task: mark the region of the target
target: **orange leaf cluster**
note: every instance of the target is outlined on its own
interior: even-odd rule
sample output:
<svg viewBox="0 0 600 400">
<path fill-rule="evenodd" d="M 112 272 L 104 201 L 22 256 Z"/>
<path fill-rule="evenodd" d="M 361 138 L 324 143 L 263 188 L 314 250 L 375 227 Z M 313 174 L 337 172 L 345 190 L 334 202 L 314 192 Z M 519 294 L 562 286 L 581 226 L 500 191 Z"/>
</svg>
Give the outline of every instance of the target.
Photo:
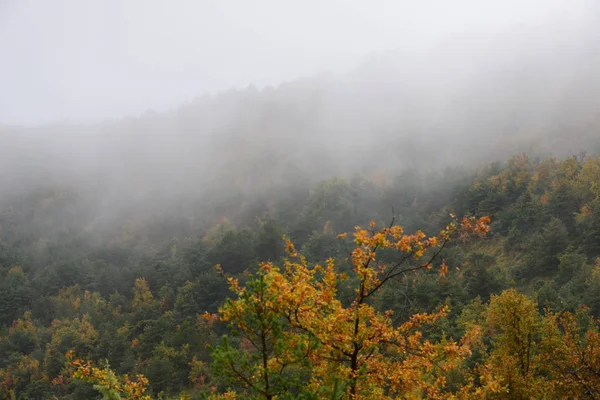
<svg viewBox="0 0 600 400">
<path fill-rule="evenodd" d="M 259 273 L 260 281 L 259 290 L 248 291 L 248 287 L 241 287 L 236 279 L 230 279 L 230 287 L 238 298 L 228 302 L 220 311 L 221 320 L 228 322 L 247 338 L 245 352 L 262 352 L 263 365 L 254 376 L 241 376 L 243 384 L 257 390 L 266 397 L 278 395 L 268 391 L 272 386 L 268 382 L 279 379 L 277 374 L 288 366 L 306 360 L 310 366 L 309 379 L 305 389 L 329 397 L 333 388 L 342 385 L 348 397 L 354 399 L 392 399 L 400 395 L 404 398 L 456 398 L 446 392 L 444 373 L 460 366 L 465 357 L 470 356 L 470 341 L 467 337 L 460 343 L 445 341 L 435 343 L 423 338 L 421 328 L 436 321 L 448 313 L 446 306 L 433 314 L 417 314 L 400 325 L 394 323 L 390 312 L 380 313 L 370 301 L 389 280 L 406 273 L 429 269 L 446 244 L 454 237 L 472 234 L 485 235 L 489 230 L 489 217 L 479 218 L 464 218 L 458 223 L 455 219 L 436 236 L 430 237 L 420 231 L 407 236 L 400 226 L 391 225 L 380 230 L 372 223 L 368 229 L 356 228 L 354 234 L 355 247 L 350 253 L 350 261 L 354 267 L 355 297 L 348 305 L 338 297 L 338 285 L 346 277 L 339 272 L 334 259 L 328 259 L 325 264 L 310 265 L 289 240 L 285 242 L 289 257 L 281 268 L 271 263 L 263 263 Z M 284 321 L 284 329 L 278 330 L 277 342 L 284 344 L 279 346 L 263 344 L 273 338 L 274 324 L 268 325 L 264 321 Z M 397 252 L 397 260 L 392 263 L 378 260 L 377 253 L 385 248 Z M 262 331 L 257 331 L 249 321 L 262 321 Z M 440 268 L 441 275 L 449 272 L 445 261 Z M 466 393 L 472 389 L 468 382 L 461 390 Z"/>
</svg>

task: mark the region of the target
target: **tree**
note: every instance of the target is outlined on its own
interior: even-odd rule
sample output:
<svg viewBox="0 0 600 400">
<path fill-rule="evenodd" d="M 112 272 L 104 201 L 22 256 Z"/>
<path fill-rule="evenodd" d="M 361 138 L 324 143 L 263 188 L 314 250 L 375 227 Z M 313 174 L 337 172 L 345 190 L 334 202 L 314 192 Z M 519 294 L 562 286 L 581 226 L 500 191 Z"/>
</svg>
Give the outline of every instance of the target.
<svg viewBox="0 0 600 400">
<path fill-rule="evenodd" d="M 532 236 L 529 242 L 529 250 L 527 254 L 527 264 L 528 268 L 527 273 L 529 277 L 542 275 L 542 276 L 557 272 L 560 262 L 558 255 L 568 247 L 568 232 L 564 224 L 558 219 L 552 218 L 548 224 L 543 228 L 541 232 Z"/>
<path fill-rule="evenodd" d="M 51 380 L 58 377 L 65 364 L 66 359 L 64 355 L 69 351 L 73 350 L 80 354 L 84 355 L 91 358 L 95 351 L 99 333 L 94 327 L 88 315 L 85 315 L 81 318 L 74 318 L 71 320 L 55 320 L 50 330 L 51 337 L 46 349 L 44 359 L 44 369 Z"/>
<path fill-rule="evenodd" d="M 103 400 L 150 400 L 150 396 L 146 394 L 148 381 L 144 376 L 139 374 L 132 380 L 128 375 L 120 376 L 116 375 L 106 361 L 102 367 L 95 367 L 92 363 L 83 361 L 79 359 L 75 359 L 70 362 L 70 367 L 74 369 L 72 376 L 73 378 L 92 383 L 94 388 L 103 395 Z M 73 353 L 68 353 L 67 358 L 72 359 Z"/>
<path fill-rule="evenodd" d="M 23 309 L 27 307 L 31 303 L 32 293 L 30 283 L 27 276 L 21 267 L 16 266 L 9 269 L 6 274 L 0 281 L 0 325 L 8 325 L 20 315 Z"/>
<path fill-rule="evenodd" d="M 317 398 L 329 398 L 339 392 L 350 399 L 369 398 L 388 399 L 400 395 L 406 398 L 444 398 L 453 395 L 445 389 L 446 373 L 461 366 L 462 361 L 470 354 L 469 344 L 475 332 L 469 332 L 460 343 L 445 339 L 435 342 L 425 339 L 420 329 L 446 314 L 447 308 L 443 307 L 433 314 L 417 314 L 401 324 L 395 324 L 390 312 L 379 312 L 372 304 L 383 286 L 395 278 L 408 273 L 431 269 L 435 261 L 451 239 L 475 233 L 484 235 L 489 229 L 489 218 L 465 218 L 459 223 L 454 220 L 436 236 L 429 237 L 420 231 L 411 235 L 405 234 L 402 228 L 392 224 L 378 231 L 374 223 L 367 229 L 356 228 L 354 235 L 355 247 L 348 256 L 353 268 L 353 280 L 340 271 L 331 257 L 324 265 L 310 266 L 304 257 L 296 251 L 291 241 L 287 241 L 288 257 L 281 268 L 270 262 L 263 263 L 258 273 L 244 287 L 234 278 L 230 278 L 231 289 L 237 297 L 227 301 L 220 311 L 221 319 L 229 323 L 234 333 L 241 338 L 239 347 L 234 347 L 227 337 L 213 352 L 217 372 L 229 382 L 244 388 L 246 396 L 269 399 L 286 396 Z M 338 298 L 338 288 L 347 282 L 354 284 L 354 298 L 348 304 Z M 380 260 L 376 254 L 384 250 L 394 250 L 398 256 L 391 263 Z M 456 392 L 465 393 L 472 389 L 468 379 Z M 439 267 L 440 274 L 445 275 L 449 268 L 443 261 Z"/>
<path fill-rule="evenodd" d="M 219 264 L 225 272 L 234 274 L 242 272 L 254 264 L 256 260 L 254 237 L 250 231 L 244 230 L 229 230 L 216 243 L 213 248 L 209 251 L 208 256 L 209 261 L 214 265 Z"/>
<path fill-rule="evenodd" d="M 546 395 L 550 396 L 553 388 L 544 375 L 548 372 L 540 356 L 539 343 L 541 331 L 541 319 L 538 313 L 536 302 L 510 288 L 500 294 L 492 296 L 486 313 L 485 332 L 491 337 L 492 347 L 489 356 L 481 370 L 485 380 L 494 382 L 503 389 L 494 396 L 501 398 L 514 399 L 541 398 Z"/>
<path fill-rule="evenodd" d="M 492 297 L 487 308 L 484 333 L 490 338 L 491 344 L 489 353 L 480 366 L 481 380 L 493 394 L 493 398 L 512 399 L 539 398 L 578 398 L 597 399 L 600 395 L 600 322 L 589 315 L 588 309 L 582 308 L 576 313 L 552 313 L 548 311 L 543 315 L 538 314 L 536 302 L 515 290 L 510 289 Z"/>
<path fill-rule="evenodd" d="M 496 292 L 502 288 L 503 284 L 500 277 L 499 277 L 491 271 L 489 269 L 496 261 L 494 257 L 488 254 L 475 252 L 468 257 L 467 262 L 467 268 L 464 273 L 465 279 L 465 286 L 468 293 L 474 298 L 480 295 L 483 299 L 487 300 L 491 294 Z"/>
<path fill-rule="evenodd" d="M 268 217 L 262 220 L 259 220 L 259 228 L 256 240 L 256 246 L 255 251 L 258 259 L 261 260 L 277 261 L 283 255 L 284 245 L 282 238 L 283 234 L 279 225 L 273 218 Z"/>
<path fill-rule="evenodd" d="M 550 367 L 555 386 L 563 398 L 583 398 L 596 399 L 600 398 L 600 326 L 599 321 L 589 315 L 588 310 L 582 309 L 576 313 L 550 314 L 545 319 L 543 327 L 545 334 L 541 344 L 544 351 L 543 360 Z"/>
</svg>

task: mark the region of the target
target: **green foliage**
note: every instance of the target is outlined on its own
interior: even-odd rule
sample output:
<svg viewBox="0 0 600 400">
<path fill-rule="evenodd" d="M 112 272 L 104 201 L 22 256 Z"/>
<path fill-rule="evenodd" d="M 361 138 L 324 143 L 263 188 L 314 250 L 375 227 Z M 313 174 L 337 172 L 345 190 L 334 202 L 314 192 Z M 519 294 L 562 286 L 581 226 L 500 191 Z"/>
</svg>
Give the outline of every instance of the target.
<svg viewBox="0 0 600 400">
<path fill-rule="evenodd" d="M 223 270 L 228 273 L 235 274 L 240 273 L 249 268 L 254 267 L 256 263 L 255 240 L 253 233 L 246 230 L 236 231 L 238 230 L 232 230 L 226 232 L 215 244 L 208 254 L 208 261 L 214 265 L 220 265 Z"/>
<path fill-rule="evenodd" d="M 216 396 L 234 385 L 233 377 L 215 377 L 220 367 L 232 362 L 241 367 L 256 362 L 244 349 L 248 342 L 217 321 L 208 321 L 201 315 L 216 312 L 229 295 L 227 277 L 236 277 L 242 284 L 259 285 L 258 281 L 245 282 L 261 261 L 282 262 L 284 233 L 295 241 L 311 266 L 333 256 L 342 271 L 351 272 L 347 249 L 350 241 L 337 239 L 337 234 L 370 221 L 388 221 L 393 212 L 397 221 L 408 230 L 422 229 L 429 234 L 448 224 L 450 213 L 480 215 L 491 213 L 493 224 L 490 239 L 475 246 L 460 241 L 444 250 L 450 273 L 444 277 L 432 271 L 418 275 L 409 275 L 389 285 L 373 302 L 378 310 L 392 309 L 395 321 L 403 321 L 413 314 L 429 312 L 444 304 L 451 310 L 433 326 L 423 329 L 423 335 L 433 340 L 462 338 L 468 326 L 479 324 L 490 329 L 483 340 L 487 350 L 476 349 L 468 363 L 473 369 L 496 350 L 506 332 L 489 321 L 487 303 L 499 304 L 498 294 L 511 287 L 535 302 L 535 320 L 545 322 L 545 308 L 557 313 L 588 307 L 590 315 L 600 316 L 600 163 L 597 157 L 537 160 L 520 154 L 504 163 L 496 163 L 473 170 L 456 169 L 429 173 L 422 170 L 379 171 L 311 182 L 293 166 L 286 167 L 286 180 L 247 180 L 243 173 L 228 195 L 216 191 L 201 202 L 171 210 L 111 210 L 112 218 L 95 213 L 99 206 L 91 198 L 64 185 L 49 182 L 28 193 L 22 192 L 0 201 L 0 391 L 5 398 L 47 398 L 86 399 L 96 395 L 90 384 L 69 379 L 64 353 L 74 349 L 79 357 L 95 361 L 107 358 L 117 374 L 147 374 L 151 396 L 176 397 L 183 392 L 193 397 Z M 273 381 L 278 392 L 302 393 L 303 372 L 297 366 Z M 337 287 L 342 304 L 350 303 L 354 295 L 351 278 Z M 237 187 L 262 185 L 251 194 Z M 537 347 L 543 337 L 535 327 L 533 337 Z M 382 250 L 377 256 L 386 261 L 391 255 Z M 274 329 L 278 321 L 262 321 Z M 215 357 L 217 371 L 208 368 Z M 447 379 L 457 384 L 455 371 Z M 229 335 L 226 343 L 218 339 L 224 334 Z M 216 349 L 212 358 L 207 346 Z"/>
<path fill-rule="evenodd" d="M 33 299 L 32 287 L 28 278 L 21 267 L 16 266 L 11 268 L 4 272 L 4 275 L 0 281 L 0 325 L 7 325 L 17 318 L 24 310 L 28 309 Z"/>
<path fill-rule="evenodd" d="M 303 349 L 296 349 L 296 356 L 289 360 L 289 344 L 283 339 L 282 334 L 286 324 L 282 316 L 264 305 L 278 300 L 270 291 L 263 275 L 259 273 L 258 277 L 251 278 L 247 283 L 248 290 L 242 293 L 240 301 L 254 313 L 235 314 L 243 321 L 237 328 L 233 328 L 231 333 L 236 343 L 232 343 L 228 336 L 224 336 L 220 345 L 216 346 L 212 352 L 214 372 L 229 385 L 248 387 L 246 396 L 250 398 L 280 398 L 285 399 L 302 398 L 303 388 L 307 381 L 301 377 L 307 373 L 299 368 L 305 360 L 302 355 Z M 278 371 L 271 371 L 272 367 L 268 364 L 274 359 L 286 359 L 285 366 Z M 237 304 L 228 298 L 224 307 L 237 308 Z"/>
</svg>

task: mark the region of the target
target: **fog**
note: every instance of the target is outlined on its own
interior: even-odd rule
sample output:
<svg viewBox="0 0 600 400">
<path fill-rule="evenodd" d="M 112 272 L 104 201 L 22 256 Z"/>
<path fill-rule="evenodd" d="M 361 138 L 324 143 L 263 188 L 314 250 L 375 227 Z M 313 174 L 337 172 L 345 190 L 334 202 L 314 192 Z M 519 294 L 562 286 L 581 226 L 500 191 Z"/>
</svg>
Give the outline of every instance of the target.
<svg viewBox="0 0 600 400">
<path fill-rule="evenodd" d="M 167 212 L 212 223 L 230 215 L 269 212 L 269 200 L 333 176 L 349 177 L 382 173 L 393 176 L 409 170 L 431 173 L 451 167 L 480 165 L 519 153 L 562 156 L 599 150 L 600 84 L 596 74 L 600 67 L 600 6 L 594 1 L 461 1 L 383 2 L 333 1 L 329 2 L 237 1 L 30 1 L 5 0 L 0 3 L 0 175 L 4 226 L 15 206 L 31 200 L 39 208 L 50 198 L 65 206 L 45 222 L 59 223 L 79 218 L 89 231 L 153 213 Z"/>
<path fill-rule="evenodd" d="M 418 50 L 437 49 L 440 43 L 468 40 L 480 40 L 517 31 L 542 35 L 548 43 L 583 34 L 593 26 L 598 7 L 595 1 L 539 0 L 477 1 L 473 0 L 443 1 L 320 1 L 312 0 L 299 2 L 268 0 L 253 2 L 236 1 L 154 0 L 53 0 L 1 0 L 0 5 L 0 106 L 0 122 L 15 124 L 36 124 L 60 121 L 91 122 L 128 115 L 139 115 L 147 110 L 166 111 L 207 92 L 214 93 L 232 88 L 244 88 L 251 84 L 259 88 L 326 71 L 341 73 L 354 68 L 370 55 L 389 50 Z"/>
</svg>

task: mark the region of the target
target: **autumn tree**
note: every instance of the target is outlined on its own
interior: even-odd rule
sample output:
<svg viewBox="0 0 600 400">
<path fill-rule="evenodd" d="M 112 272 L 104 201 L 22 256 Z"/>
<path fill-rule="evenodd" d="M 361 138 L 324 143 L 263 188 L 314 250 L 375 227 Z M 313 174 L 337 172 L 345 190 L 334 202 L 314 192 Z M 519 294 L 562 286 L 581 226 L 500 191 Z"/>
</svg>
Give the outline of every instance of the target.
<svg viewBox="0 0 600 400">
<path fill-rule="evenodd" d="M 91 363 L 77 359 L 70 360 L 70 367 L 75 370 L 72 373 L 72 377 L 87 382 L 92 383 L 94 388 L 102 395 L 103 400 L 151 400 L 150 396 L 146 394 L 148 382 L 147 378 L 139 374 L 134 377 L 127 375 L 120 376 L 115 373 L 106 362 L 101 366 L 95 366 Z M 67 358 L 72 359 L 74 354 L 67 352 Z"/>
<path fill-rule="evenodd" d="M 547 311 L 540 313 L 536 302 L 524 294 L 511 289 L 491 297 L 489 304 L 478 318 L 483 318 L 484 335 L 489 339 L 489 349 L 479 366 L 479 379 L 482 385 L 482 391 L 488 398 L 507 399 L 546 398 L 557 398 L 598 399 L 600 394 L 600 324 L 598 320 L 589 315 L 589 310 L 583 308 L 575 313 L 554 313 Z"/>
<path fill-rule="evenodd" d="M 396 398 L 443 398 L 465 394 L 472 388 L 468 379 L 454 394 L 446 390 L 446 374 L 461 365 L 463 359 L 470 354 L 469 343 L 475 332 L 470 332 L 459 342 L 448 340 L 433 342 L 425 338 L 421 328 L 434 322 L 448 312 L 446 306 L 431 314 L 417 314 L 399 325 L 394 323 L 391 312 L 379 312 L 373 304 L 382 287 L 395 278 L 410 273 L 429 270 L 451 239 L 464 238 L 472 233 L 483 235 L 489 230 L 489 218 L 464 218 L 459 222 L 454 220 L 436 236 L 429 237 L 421 231 L 409 235 L 393 223 L 379 230 L 372 222 L 369 229 L 355 228 L 354 245 L 348 256 L 353 268 L 352 277 L 341 272 L 332 257 L 323 265 L 311 266 L 288 239 L 287 244 L 288 257 L 281 268 L 270 262 L 263 263 L 258 273 L 243 287 L 236 279 L 230 278 L 231 289 L 236 295 L 220 309 L 221 319 L 229 323 L 234 333 L 241 338 L 239 347 L 233 347 L 227 338 L 213 353 L 217 370 L 223 377 L 247 390 L 246 396 L 269 399 L 286 396 L 313 398 Z M 348 303 L 340 301 L 338 288 L 349 283 L 354 286 L 354 298 Z M 446 275 L 449 267 L 442 261 L 438 266 L 439 274 Z M 397 255 L 392 261 L 377 254 L 392 251 Z"/>
<path fill-rule="evenodd" d="M 561 314 L 557 313 L 550 314 L 545 318 L 543 326 L 544 337 L 540 345 L 543 351 L 543 359 L 552 373 L 551 377 L 556 391 L 564 398 L 581 398 L 596 399 L 600 398 L 600 321 L 589 315 L 588 309 L 582 308 L 576 313 L 565 312 Z"/>
<path fill-rule="evenodd" d="M 502 388 L 494 397 L 511 399 L 538 398 L 546 393 L 552 393 L 552 386 L 544 376 L 548 371 L 541 358 L 539 344 L 541 336 L 541 326 L 542 320 L 535 301 L 511 288 L 491 298 L 485 317 L 485 332 L 491 339 L 491 350 L 485 364 L 480 371 L 485 381 L 495 381 L 495 385 L 488 386 Z"/>
</svg>

